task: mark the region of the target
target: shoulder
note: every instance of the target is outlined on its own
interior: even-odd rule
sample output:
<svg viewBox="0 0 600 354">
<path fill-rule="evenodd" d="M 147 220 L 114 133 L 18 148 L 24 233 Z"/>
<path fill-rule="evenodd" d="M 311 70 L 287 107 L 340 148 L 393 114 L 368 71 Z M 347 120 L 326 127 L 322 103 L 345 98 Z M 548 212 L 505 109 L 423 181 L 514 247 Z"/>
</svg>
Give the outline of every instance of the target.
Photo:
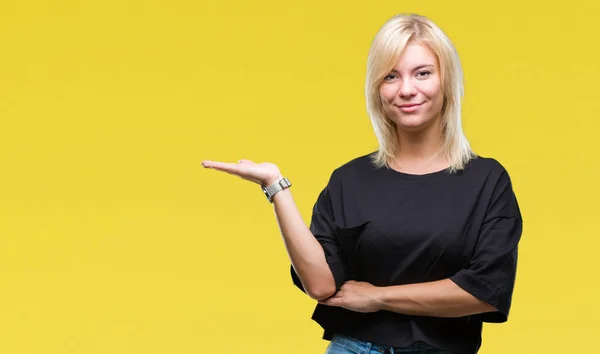
<svg viewBox="0 0 600 354">
<path fill-rule="evenodd" d="M 359 156 L 346 161 L 339 165 L 333 170 L 332 177 L 338 180 L 350 178 L 354 176 L 362 175 L 366 172 L 376 169 L 375 165 L 371 162 L 371 156 L 376 152 L 370 152 L 370 153 Z"/>
<path fill-rule="evenodd" d="M 485 157 L 478 155 L 470 161 L 465 168 L 465 172 L 472 174 L 476 174 L 483 175 L 491 177 L 499 177 L 503 175 L 507 175 L 507 171 L 503 164 L 495 158 L 491 157 Z"/>
<path fill-rule="evenodd" d="M 464 171 L 464 175 L 470 176 L 466 178 L 474 185 L 481 185 L 485 188 L 497 192 L 506 189 L 512 189 L 513 184 L 509 175 L 509 173 L 503 164 L 498 160 L 492 157 L 483 157 L 478 155 L 478 156 L 469 162 Z"/>
</svg>

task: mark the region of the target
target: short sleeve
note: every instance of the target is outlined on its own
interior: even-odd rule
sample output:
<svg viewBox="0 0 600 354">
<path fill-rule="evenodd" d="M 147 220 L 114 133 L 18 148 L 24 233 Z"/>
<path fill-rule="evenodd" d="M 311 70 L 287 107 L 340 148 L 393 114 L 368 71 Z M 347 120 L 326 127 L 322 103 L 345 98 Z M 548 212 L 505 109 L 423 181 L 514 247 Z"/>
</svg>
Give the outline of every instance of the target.
<svg viewBox="0 0 600 354">
<path fill-rule="evenodd" d="M 507 321 L 509 313 L 516 276 L 518 252 L 518 245 L 522 232 L 522 220 L 518 204 L 508 174 L 503 170 L 496 184 L 485 214 L 471 259 L 467 267 L 449 278 L 459 286 L 476 297 L 495 307 L 498 311 L 480 314 L 480 319 L 484 322 L 492 322 L 499 323 Z"/>
<path fill-rule="evenodd" d="M 331 177 L 328 184 L 320 193 L 313 207 L 309 229 L 321 245 L 324 251 L 326 260 L 330 268 L 336 283 L 336 290 L 339 290 L 346 280 L 346 273 L 344 263 L 340 251 L 336 231 L 337 227 L 334 218 L 333 204 L 332 196 L 335 192 L 335 171 Z M 297 274 L 292 265 L 291 270 L 292 279 L 295 285 L 305 292 L 305 290 Z"/>
</svg>

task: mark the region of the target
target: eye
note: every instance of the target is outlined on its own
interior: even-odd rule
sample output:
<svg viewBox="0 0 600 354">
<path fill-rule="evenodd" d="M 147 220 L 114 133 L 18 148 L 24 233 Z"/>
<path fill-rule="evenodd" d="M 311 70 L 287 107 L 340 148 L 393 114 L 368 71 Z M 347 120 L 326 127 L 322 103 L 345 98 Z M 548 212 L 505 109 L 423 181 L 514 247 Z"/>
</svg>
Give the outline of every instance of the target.
<svg viewBox="0 0 600 354">
<path fill-rule="evenodd" d="M 388 81 L 393 79 L 396 78 L 396 75 L 392 74 L 388 74 L 388 75 L 384 77 L 384 81 Z"/>
<path fill-rule="evenodd" d="M 430 71 L 424 70 L 425 71 L 420 71 L 417 73 L 417 77 L 420 78 L 424 78 L 428 77 L 431 73 Z"/>
</svg>

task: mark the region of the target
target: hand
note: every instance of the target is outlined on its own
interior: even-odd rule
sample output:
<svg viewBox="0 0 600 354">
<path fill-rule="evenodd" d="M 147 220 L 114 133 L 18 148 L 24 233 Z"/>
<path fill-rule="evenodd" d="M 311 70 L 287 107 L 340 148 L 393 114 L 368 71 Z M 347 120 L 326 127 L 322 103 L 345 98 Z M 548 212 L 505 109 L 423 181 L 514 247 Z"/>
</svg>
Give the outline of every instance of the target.
<svg viewBox="0 0 600 354">
<path fill-rule="evenodd" d="M 357 312 L 376 312 L 381 310 L 380 303 L 377 299 L 378 299 L 380 288 L 366 282 L 360 282 L 351 280 L 344 283 L 339 291 L 333 296 L 325 300 L 319 301 L 320 304 L 331 306 L 342 307 Z"/>
<path fill-rule="evenodd" d="M 204 168 L 211 168 L 220 171 L 226 172 L 230 174 L 235 175 L 243 179 L 254 182 L 266 187 L 273 183 L 282 176 L 277 166 L 271 163 L 265 162 L 258 164 L 248 160 L 243 159 L 238 161 L 238 163 L 228 163 L 205 160 L 201 162 Z"/>
</svg>

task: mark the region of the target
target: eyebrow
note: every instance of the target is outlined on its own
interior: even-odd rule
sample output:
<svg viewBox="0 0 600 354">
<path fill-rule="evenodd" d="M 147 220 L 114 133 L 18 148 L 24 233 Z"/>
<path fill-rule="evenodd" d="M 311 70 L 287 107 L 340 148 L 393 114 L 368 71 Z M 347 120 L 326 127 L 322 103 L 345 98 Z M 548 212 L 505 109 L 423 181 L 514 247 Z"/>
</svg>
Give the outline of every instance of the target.
<svg viewBox="0 0 600 354">
<path fill-rule="evenodd" d="M 429 67 L 434 67 L 434 65 L 432 64 L 423 64 L 418 66 L 411 70 L 414 71 L 424 68 Z M 391 72 L 399 73 L 399 71 L 395 69 L 392 69 Z"/>
</svg>

